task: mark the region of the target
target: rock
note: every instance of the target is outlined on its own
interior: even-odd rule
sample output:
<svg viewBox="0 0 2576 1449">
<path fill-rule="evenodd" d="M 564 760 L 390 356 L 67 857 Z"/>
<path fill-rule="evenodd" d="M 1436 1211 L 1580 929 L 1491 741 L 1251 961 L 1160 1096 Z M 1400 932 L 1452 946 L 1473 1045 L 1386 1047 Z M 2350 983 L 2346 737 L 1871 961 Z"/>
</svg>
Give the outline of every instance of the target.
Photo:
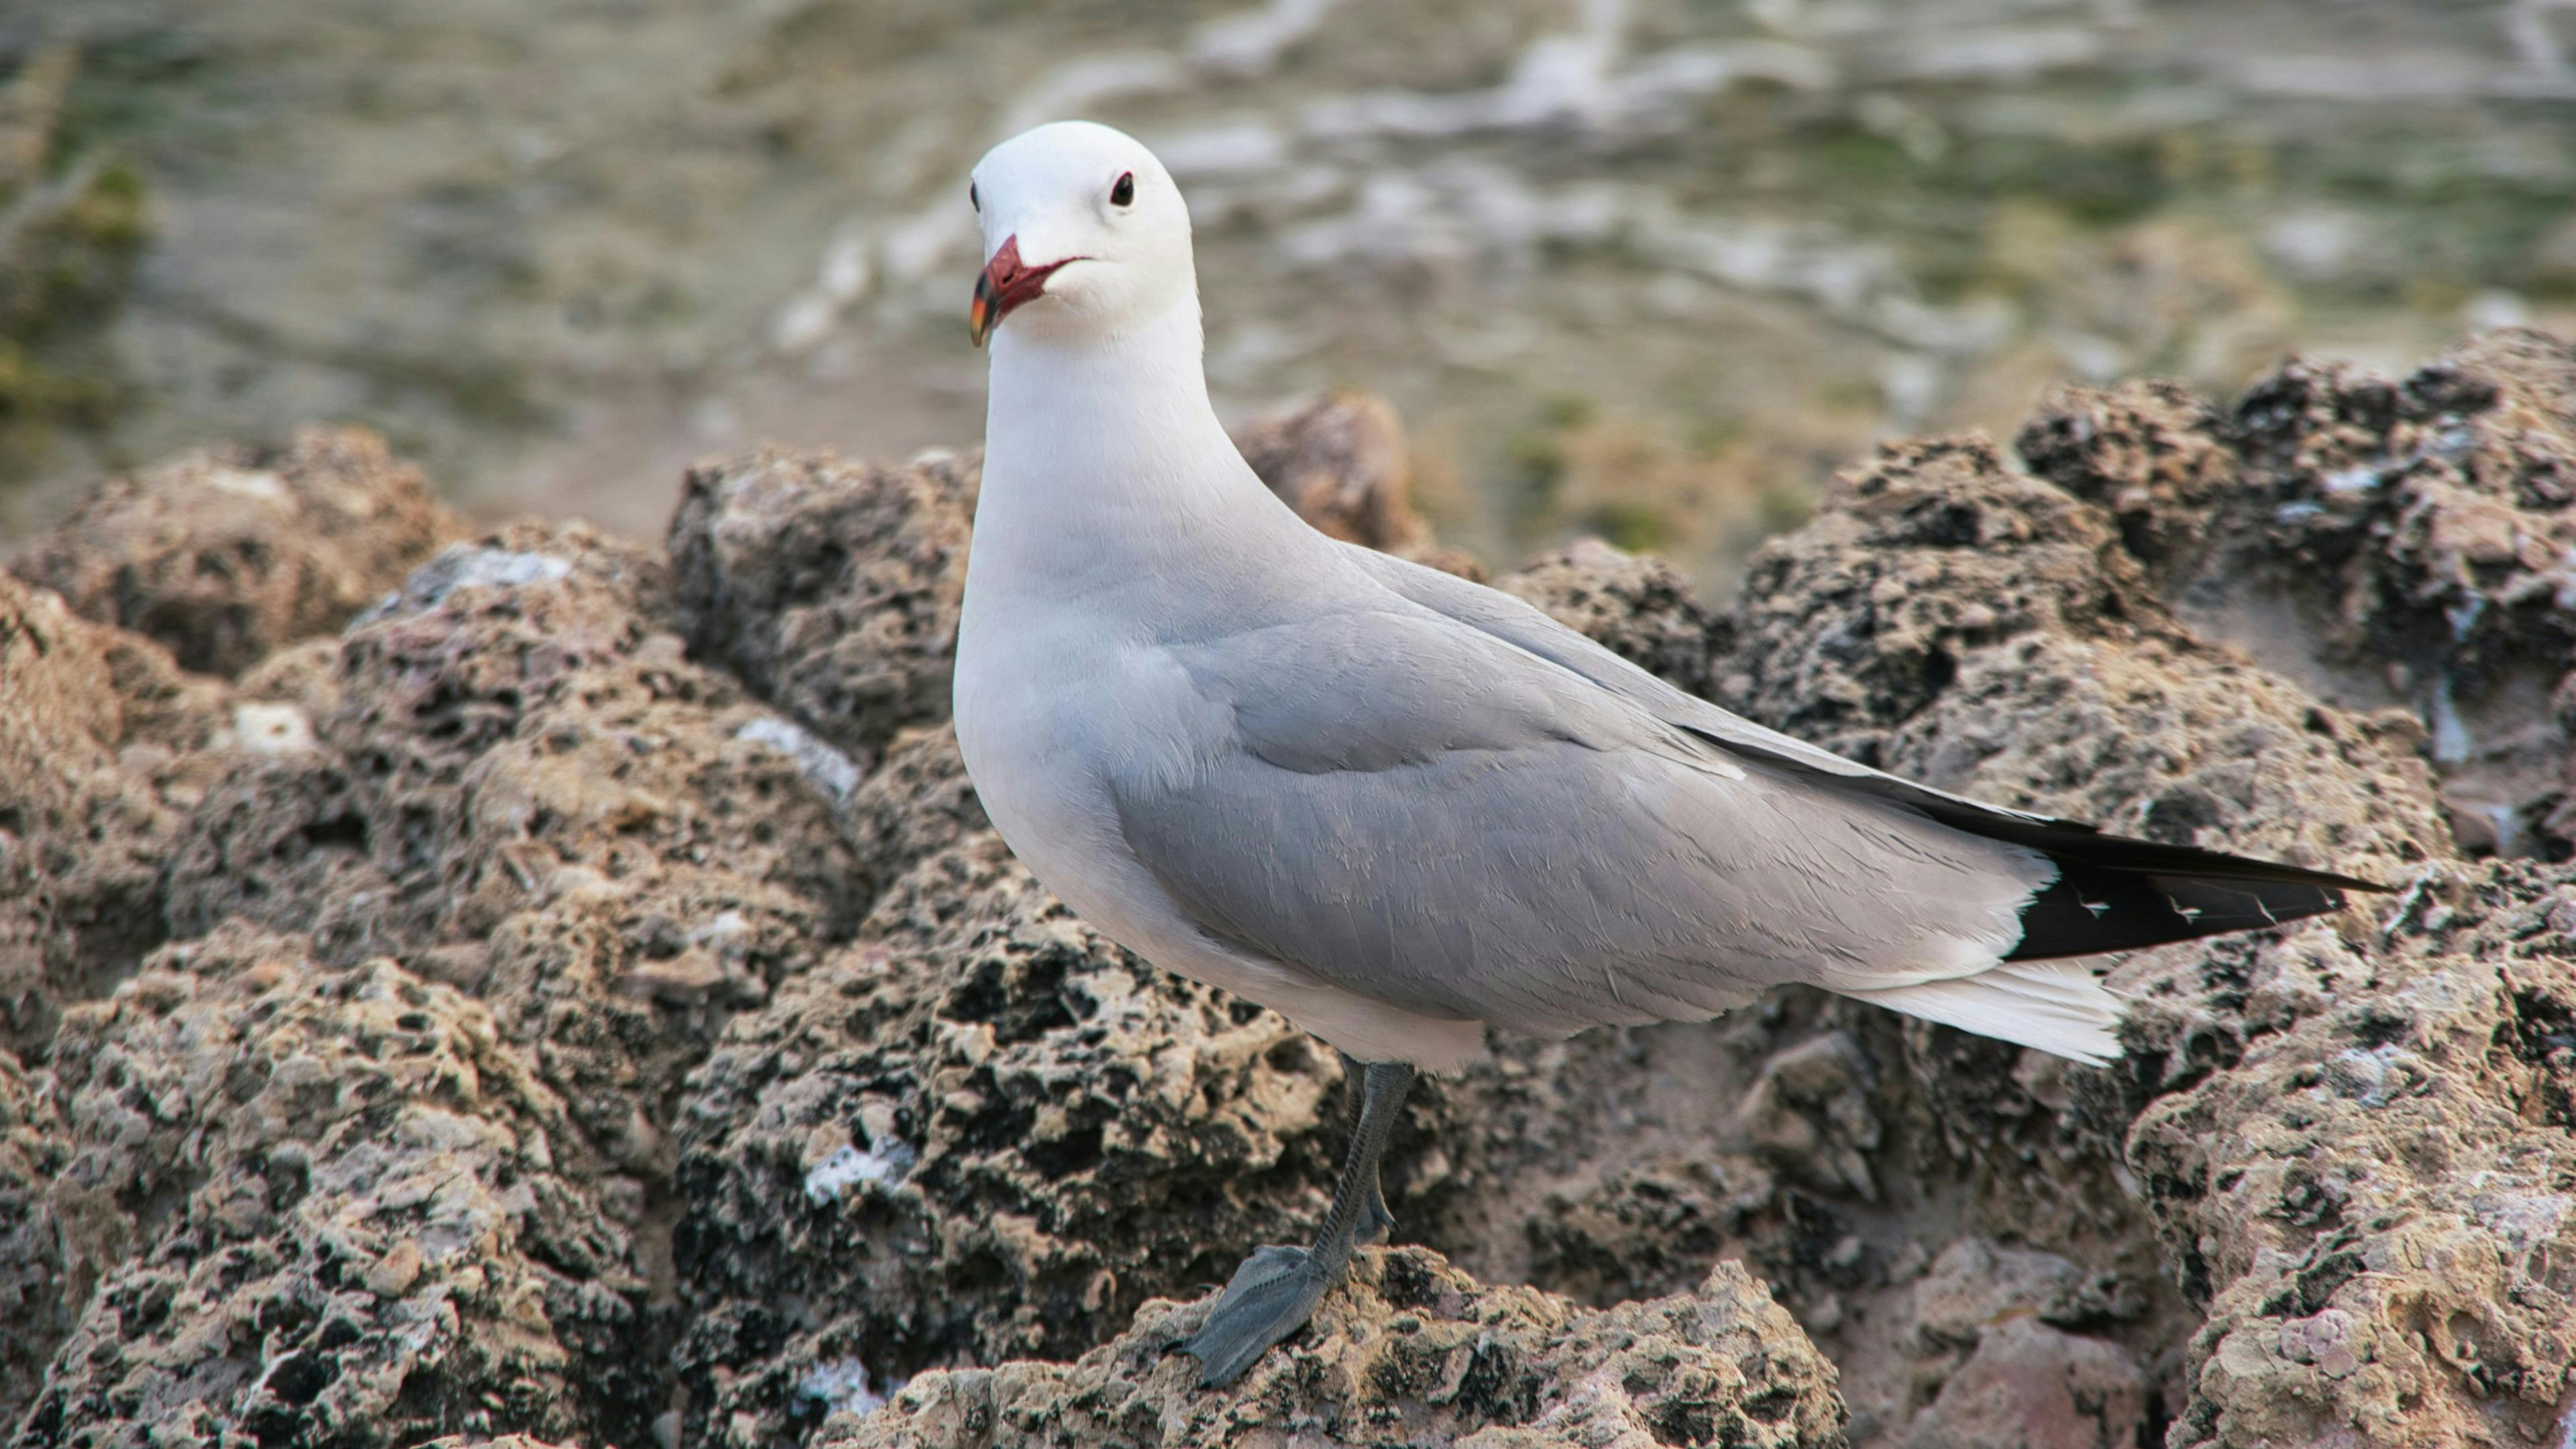
<svg viewBox="0 0 2576 1449">
<path fill-rule="evenodd" d="M 176 676 L 137 666 L 156 650 L 150 642 L 78 619 L 54 594 L 0 574 L 0 1048 L 41 1060 L 63 1003 L 105 989 L 115 975 L 162 939 L 155 891 L 159 862 L 177 818 L 156 785 L 175 763 L 169 751 L 139 737 L 127 759 L 127 703 L 118 686 L 148 679 L 157 685 Z M 159 700 L 145 696 L 133 704 L 141 717 Z"/>
<path fill-rule="evenodd" d="M 2053 394 L 2019 440 L 2033 467 L 2084 497 L 2117 495 L 2127 536 L 2163 540 L 2142 553 L 2193 626 L 2351 709 L 2397 705 L 2420 717 L 2449 808 L 2473 854 L 2564 856 L 2576 843 L 2568 807 L 2569 658 L 2576 645 L 2576 347 L 2537 333 L 2509 330 L 2486 336 L 2400 381 L 2351 365 L 2291 363 L 2223 413 L 2173 388 L 2148 385 Z"/>
<path fill-rule="evenodd" d="M 929 453 L 898 469 L 764 451 L 748 458 L 691 470 L 668 536 L 682 629 L 697 657 L 733 671 L 758 695 L 868 768 L 900 728 L 947 718 L 956 630 L 981 460 L 974 454 Z"/>
<path fill-rule="evenodd" d="M 101 626 L 94 631 L 120 705 L 120 744 L 147 745 L 176 754 L 230 744 L 226 732 L 238 733 L 234 689 L 224 680 L 183 670 L 160 642 L 121 628 Z"/>
<path fill-rule="evenodd" d="M 1696 695 L 1709 692 L 1711 651 L 1724 637 L 1724 628 L 1696 599 L 1680 573 L 1659 559 L 1625 553 L 1598 539 L 1587 539 L 1534 559 L 1496 581 L 1494 587 L 1516 595 L 1649 671 Z"/>
<path fill-rule="evenodd" d="M 290 704 L 309 721 L 320 721 L 336 714 L 342 702 L 338 678 L 340 640 L 335 636 L 307 640 L 280 650 L 246 671 L 237 682 L 236 696 L 240 701 Z"/>
<path fill-rule="evenodd" d="M 2358 1445 L 2454 1446 L 2494 1442 L 2499 1430 L 2536 1439 L 2555 1433 L 2576 1348 L 2576 1303 L 2563 1262 L 2576 1261 L 2576 1228 L 2567 1209 L 2576 1156 L 2568 1134 L 2568 1026 L 2576 1013 L 2576 869 L 2496 863 L 2446 867 L 2390 912 L 2390 927 L 2335 948 L 2274 946 L 2257 959 L 2256 976 L 2309 972 L 2343 986 L 2326 1005 L 2191 1089 L 2153 1102 L 2132 1132 L 2130 1160 L 2147 1184 L 2167 1254 L 2206 1315 L 2192 1341 L 2193 1393 L 2171 1442 L 2190 1446 L 2309 1442 L 2337 1433 Z"/>
<path fill-rule="evenodd" d="M 681 1133 L 678 1265 L 691 1316 L 678 1356 L 691 1388 L 689 1442 L 787 1443 L 822 1419 L 839 1385 L 881 1387 L 937 1365 L 1076 1355 L 1117 1333 L 1144 1299 L 1222 1282 L 1252 1245 L 1304 1236 L 1324 1210 L 1339 1143 L 1335 1058 L 1274 1014 L 1149 968 L 1078 922 L 1017 865 L 987 829 L 926 853 L 880 900 L 857 945 L 783 987 L 764 1011 L 738 1019 L 693 1081 Z"/>
<path fill-rule="evenodd" d="M 2131 1444 L 2169 1422 L 2175 1447 L 2547 1441 L 2576 1349 L 2567 1184 L 2576 1181 L 2576 867 L 2549 864 L 2565 754 L 2552 708 L 2576 630 L 2553 590 L 2565 349 L 2528 337 L 2485 342 L 2402 384 L 2297 363 L 2227 408 L 2163 387 L 2060 395 L 2022 440 L 2034 477 L 1979 438 L 1897 445 L 1851 473 L 1811 523 L 1765 547 L 1732 609 L 1710 612 L 1652 562 L 1589 546 L 1546 558 L 1511 584 L 1627 656 L 1751 715 L 1936 784 L 2144 834 L 2359 871 L 2401 888 L 2330 921 L 2124 959 L 2128 1058 L 2096 1071 L 1797 989 L 1720 1020 L 1521 1042 L 1418 1092 L 1388 1163 L 1399 1242 L 1233 1392 L 1197 1393 L 1161 1348 L 1245 1251 L 1311 1231 L 1342 1144 L 1339 1064 L 1272 1014 L 1158 973 L 1089 931 L 1010 860 L 978 806 L 944 717 L 973 465 L 937 457 L 885 470 L 777 454 L 702 473 L 663 556 L 579 525 L 511 524 L 426 559 L 346 624 L 214 677 L 11 578 L 0 587 L 0 1399 L 45 1414 L 22 1441 L 251 1438 L 366 1443 L 514 1433 L 629 1447 L 1034 1438 L 1475 1442 L 1832 1442 L 1843 1401 L 1855 1440 Z M 385 1205 L 434 1153 L 445 1187 Z M 2348 472 L 2381 452 L 2406 464 L 2376 485 Z"/>
<path fill-rule="evenodd" d="M 854 852 L 885 881 L 899 877 L 923 860 L 991 827 L 968 777 L 953 729 L 944 724 L 904 731 L 892 740 L 879 767 L 856 788 L 844 821 Z"/>
<path fill-rule="evenodd" d="M 1915 1419 L 1904 1442 L 1908 1449 L 2128 1449 L 2138 1442 L 2137 1426 L 2145 1422 L 2150 1389 L 2144 1367 L 2132 1352 L 2116 1344 L 2066 1333 L 2028 1318 L 2012 1318 L 1986 1329 L 1976 1351 L 1943 1385 L 1932 1404 Z"/>
<path fill-rule="evenodd" d="M 1847 1033 L 1831 1032 L 1777 1053 L 1765 1064 L 1737 1111 L 1737 1126 L 1750 1144 L 1782 1171 L 1793 1174 L 1824 1190 L 1874 1200 L 1879 1191 L 1867 1157 L 1881 1143 L 1882 1127 L 1868 1096 L 1870 1068 L 1859 1044 Z"/>
<path fill-rule="evenodd" d="M 1855 1145 L 1889 1104 L 1883 1079 L 1864 1085 L 1844 1050 L 1856 1034 L 1880 1033 L 1863 1053 L 1895 1060 L 1899 1037 L 1882 1012 L 1840 1011 L 1824 993 L 1797 991 L 1716 1021 L 1587 1033 L 1559 1043 L 1495 1036 L 1488 1059 L 1418 1088 L 1414 1119 L 1398 1134 L 1386 1177 L 1401 1240 L 1429 1244 L 1487 1282 L 1528 1282 L 1599 1308 L 1689 1289 L 1720 1261 L 1741 1260 L 1823 1345 L 1835 1339 L 1825 1324 L 1889 1321 L 1887 1250 L 1911 1215 L 1931 1210 L 1899 1142 L 1857 1151 L 1881 1191 L 1866 1199 L 1834 1167 L 1766 1149 L 1751 1127 Z M 1766 1100 L 1749 1124 L 1744 1103 Z"/>
<path fill-rule="evenodd" d="M 1144 1304 L 1131 1330 L 1070 1364 L 1018 1362 L 991 1369 L 933 1371 L 910 1381 L 873 1414 L 833 1416 L 814 1442 L 882 1449 L 1009 1449 L 1071 1443 L 1115 1449 L 1121 1446 L 1410 1443 L 1498 1449 L 1567 1444 L 1838 1446 L 1844 1443 L 1831 1369 L 1740 1266 L 1720 1265 L 1695 1291 L 1595 1312 L 1528 1288 L 1488 1288 L 1420 1248 L 1362 1252 L 1348 1288 L 1325 1299 L 1310 1330 L 1258 1361 L 1236 1387 L 1220 1395 L 1197 1388 L 1195 1361 L 1167 1351 L 1202 1320 L 1209 1302 Z"/>
<path fill-rule="evenodd" d="M 2336 640 L 2272 622 L 2268 671 L 2203 640 L 2156 593 L 2153 579 L 2188 577 L 2179 542 L 2130 547 L 2128 539 L 2184 540 L 2239 561 L 2300 538 L 2212 493 L 2210 454 L 2183 447 L 2138 456 L 2194 456 L 2170 496 L 2219 498 L 2202 532 L 2126 529 L 1966 442 L 1899 448 L 1853 476 L 1812 526 L 1765 549 L 1746 592 L 1738 651 L 1719 665 L 1729 699 L 1762 718 L 1947 787 L 2146 834 L 2354 869 L 2408 887 L 2403 899 L 2285 933 L 2141 952 L 2113 980 L 2134 995 L 2125 1081 L 2052 1065 L 2036 1076 L 2011 1052 L 1932 1029 L 1908 1028 L 1908 1063 L 1925 1115 L 1979 1185 L 1983 1218 L 2049 1245 L 2136 1236 L 2138 1201 L 2169 1273 L 2204 1323 L 2193 1341 L 2174 1446 L 2310 1442 L 2330 1429 L 2364 1445 L 2483 1443 L 2495 1424 L 2547 1433 L 2571 1342 L 2565 1298 L 2539 1286 L 2556 1217 L 2520 1207 L 2576 1175 L 2563 1140 L 2504 1104 L 2548 1096 L 2553 1048 L 2500 1056 L 2489 1044 L 2518 1020 L 2552 1020 L 2561 952 L 2546 926 L 2562 885 L 2545 873 L 2439 866 L 2452 847 L 2416 749 L 2432 722 L 2375 700 L 2360 714 L 2319 699 L 2306 681 L 2335 682 Z M 2249 459 L 2336 457 L 2400 410 L 2396 396 L 2338 382 L 2333 404 L 2285 411 Z M 2515 458 L 2552 446 L 2525 403 Z M 2334 1308 L 2351 1321 L 2303 1328 L 2284 1350 L 2279 1325 Z M 2449 1324 L 2448 1337 L 2376 1330 L 2400 1321 Z M 2541 367 L 2547 359 L 2487 352 L 2481 367 Z M 2545 379 L 2500 389 L 2500 396 L 2557 396 Z M 2296 367 L 2250 397 L 2298 392 Z M 2262 566 L 2283 576 L 2317 570 L 2294 555 Z"/>
<path fill-rule="evenodd" d="M 55 589 L 82 615 L 135 630 L 164 644 L 186 670 L 233 675 L 290 642 L 330 631 L 395 585 L 422 556 L 462 528 L 416 469 L 393 458 L 380 436 L 362 430 L 314 428 L 275 448 L 237 447 L 183 456 L 100 487 L 61 525 L 29 544 L 8 566 L 22 578 Z"/>
<path fill-rule="evenodd" d="M 121 710 L 104 650 L 55 595 L 0 576 L 0 720 L 0 869 L 7 886 L 0 899 L 0 991 L 5 991 L 7 1020 L 17 1033 L 32 1034 L 44 1020 L 48 955 L 60 955 L 65 943 L 44 889 L 56 872 L 74 867 L 71 844 L 80 834 L 85 801 L 100 774 L 112 766 L 112 746 L 121 730 Z"/>
<path fill-rule="evenodd" d="M 1728 1154 L 1715 1156 L 1663 1156 L 1590 1175 L 1578 1175 L 1524 1222 L 1532 1240 L 1531 1276 L 1580 1301 L 1601 1306 L 1655 1295 L 1685 1284 L 1728 1255 L 1772 1259 L 1755 1263 L 1775 1285 L 1796 1268 L 1756 1249 L 1784 1239 L 1782 1195 L 1772 1173 L 1748 1157 Z"/>
<path fill-rule="evenodd" d="M 2050 390 L 2015 439 L 2015 448 L 2031 469 L 2075 497 L 2103 508 L 2118 522 L 2124 549 L 2163 577 L 2207 548 L 2217 502 L 2241 487 L 2240 464 L 2222 411 L 2184 386 L 2149 378 L 2111 392 L 2067 386 Z"/>
<path fill-rule="evenodd" d="M 552 1103 L 536 1152 L 586 1197 L 581 1212 L 621 1235 L 671 1169 L 678 1082 L 726 1020 L 849 933 L 876 884 L 845 845 L 842 810 L 761 724 L 784 725 L 725 678 L 687 661 L 669 618 L 670 577 L 657 558 L 581 526 L 515 525 L 439 555 L 333 640 L 284 652 L 246 674 L 232 730 L 147 776 L 197 769 L 204 788 L 155 831 L 177 830 L 154 888 L 141 890 L 144 917 L 216 953 L 250 926 L 284 933 L 285 974 L 382 971 L 389 951 L 438 984 L 480 995 L 475 1043 Z M 639 1272 L 554 1257 L 582 1314 L 610 1313 L 624 1338 L 607 1367 L 581 1368 L 544 1344 L 491 1370 L 508 1381 L 469 1392 L 479 1407 L 421 1403 L 437 1423 L 510 1422 L 590 1437 L 641 1424 L 665 1380 L 644 1354 Z M 63 633 L 42 659 L 77 728 L 48 757 L 85 760 L 114 787 L 134 792 L 134 750 L 76 752 L 81 735 L 114 730 L 114 671 L 86 625 L 55 608 Z M 446 1239 L 406 1233 L 348 1258 L 346 1283 L 406 1303 L 442 1279 Z M 84 1249 L 85 1261 L 172 1285 L 196 1271 L 155 1267 L 176 1227 L 108 1213 L 121 1227 Z M 85 1345 L 96 1366 L 64 1390 L 75 1417 L 135 1399 L 118 1377 L 176 1372 L 162 1348 L 123 1365 Z M 415 1358 L 452 1359 L 415 1325 L 393 1331 L 408 1347 L 366 1351 L 389 1394 L 418 1376 Z M 503 1316 L 604 1336 L 513 1288 Z M 589 1373 L 620 1406 L 545 1387 L 540 1371 Z M 502 1158 L 490 1189 L 513 1203 L 525 1195 L 525 1167 Z M 203 1393 L 187 1408 L 146 1405 L 174 1433 L 206 1413 Z M 165 1030 L 130 1052 L 148 1058 L 180 1040 Z M 132 1201 L 141 1188 L 105 1188 L 78 1201 Z M 330 1293 L 298 1281 L 275 1291 L 320 1301 Z M 65 1035 L 65 1047 L 95 1058 L 98 1043 Z M 323 1433 L 288 1415 L 279 1434 Z M 563 1399 L 542 1412 L 519 1399 Z M 0 711 L 9 727 L 42 724 Z"/>
<path fill-rule="evenodd" d="M 389 917 L 398 895 L 394 880 L 373 857 L 370 800 L 345 760 L 335 752 L 315 749 L 250 753 L 235 760 L 188 815 L 163 866 L 161 911 L 171 933 L 181 939 L 201 936 L 233 918 L 313 935 L 324 944 L 324 956 L 346 963 L 384 951 L 409 936 Z"/>
<path fill-rule="evenodd" d="M 1400 420 L 1384 401 L 1363 393 L 1337 392 L 1276 412 L 1234 433 L 1234 441 L 1261 480 L 1311 525 L 1332 537 L 1407 556 L 1431 546 L 1430 530 L 1412 505 L 1406 441 Z"/>
<path fill-rule="evenodd" d="M 339 970 L 312 959 L 298 939 L 230 929 L 159 954 L 106 1001 L 76 1007 L 63 1023 L 58 1088 L 74 1153 L 53 1187 L 60 1218 L 109 1202 L 136 1205 L 121 1225 L 128 1244 L 85 1243 L 93 1262 L 116 1262 L 89 1298 L 25 1421 L 24 1442 L 72 1445 L 234 1443 L 404 1445 L 456 1426 L 640 1442 L 649 1374 L 644 1287 L 627 1241 L 586 1185 L 565 1175 L 551 1149 L 573 1132 L 561 1102 L 505 1048 L 485 1007 L 382 959 Z M 380 1270 L 408 1245 L 417 1262 L 399 1284 Z"/>
<path fill-rule="evenodd" d="M 1914 1288 L 1915 1332 L 1932 1345 L 1975 1345 L 1987 1329 L 2019 1314 L 2050 1318 L 2052 1310 L 2063 1313 L 2084 1286 L 2084 1271 L 2074 1263 L 2053 1253 L 1998 1245 L 1982 1238 L 1961 1238 L 1943 1249 Z"/>
<path fill-rule="evenodd" d="M 65 1261 L 62 1230 L 48 1195 L 72 1152 L 47 1081 L 30 1079 L 15 1056 L 0 1050 L 0 1424 L 15 1425 L 84 1298 L 87 1277 Z"/>
<path fill-rule="evenodd" d="M 771 717 L 726 677 L 686 660 L 679 637 L 662 628 L 670 584 L 657 558 L 580 525 L 515 525 L 441 555 L 344 635 L 316 752 L 245 759 L 198 813 L 169 885 L 174 922 L 196 929 L 230 916 L 313 933 L 325 957 L 343 964 L 394 949 L 493 1004 L 505 1035 L 534 1051 L 539 1072 L 568 1100 L 591 1142 L 621 1167 L 655 1179 L 669 1170 L 672 1093 L 732 1011 L 756 1003 L 854 927 L 874 883 L 844 845 L 832 802 L 757 726 Z"/>
</svg>

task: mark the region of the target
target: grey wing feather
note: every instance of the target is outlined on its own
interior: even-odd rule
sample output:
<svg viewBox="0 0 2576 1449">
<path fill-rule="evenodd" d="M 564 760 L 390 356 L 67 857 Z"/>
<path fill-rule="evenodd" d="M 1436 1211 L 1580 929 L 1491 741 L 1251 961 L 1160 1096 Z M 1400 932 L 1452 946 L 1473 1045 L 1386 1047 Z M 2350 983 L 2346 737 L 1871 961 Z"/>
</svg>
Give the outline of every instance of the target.
<svg viewBox="0 0 2576 1449">
<path fill-rule="evenodd" d="M 1407 599 L 1575 673 L 1674 724 L 1742 756 L 1832 779 L 1847 788 L 1942 815 L 1989 819 L 2000 824 L 2034 825 L 2093 834 L 2093 825 L 1980 802 L 1886 774 L 1752 722 L 1675 687 L 1523 601 L 1493 589 L 1355 545 L 1342 546 L 1377 582 Z"/>
<path fill-rule="evenodd" d="M 1986 803 L 1885 774 L 1761 726 L 1677 689 L 1522 601 L 1436 571 L 1346 544 L 1341 546 L 1363 571 L 1402 597 L 1568 670 L 1741 759 L 1794 773 L 1836 791 L 1882 800 L 1959 830 L 2043 852 L 2066 866 L 2091 865 L 2224 885 L 2232 898 L 2273 899 L 2300 915 L 2339 906 L 2334 891 L 2384 889 L 2366 880 L 2279 862 L 2232 856 L 2194 846 L 2128 839 L 2103 833 L 2092 824 Z M 2106 941 L 2085 943 L 2092 951 L 2143 943 Z M 2294 887 L 2286 893 L 2261 890 L 2267 884 Z"/>
<path fill-rule="evenodd" d="M 2017 910 L 2051 874 L 2036 855 L 1945 828 L 1887 804 L 1741 766 L 1614 692 L 1458 622 L 1390 600 L 1391 611 L 1342 615 L 1170 650 L 1202 700 L 1222 706 L 1232 732 L 1185 766 L 1113 779 L 1121 833 L 1174 901 L 1212 936 L 1401 1008 L 1554 1035 L 1601 1023 L 1706 1017 L 1783 980 L 1874 990 L 1988 967 L 2018 935 Z"/>
</svg>

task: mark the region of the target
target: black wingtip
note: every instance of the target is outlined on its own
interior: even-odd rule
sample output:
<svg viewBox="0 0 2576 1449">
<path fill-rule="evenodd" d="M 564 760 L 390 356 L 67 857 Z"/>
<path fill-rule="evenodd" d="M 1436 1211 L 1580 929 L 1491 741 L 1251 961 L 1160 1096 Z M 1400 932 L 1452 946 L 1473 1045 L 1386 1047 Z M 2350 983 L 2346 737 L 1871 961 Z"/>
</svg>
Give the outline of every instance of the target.
<svg viewBox="0 0 2576 1449">
<path fill-rule="evenodd" d="M 2036 960 L 2130 950 L 2246 930 L 2262 929 L 2344 909 L 2344 891 L 2334 886 L 2304 882 L 2217 880 L 2125 872 L 2062 859 L 2060 879 L 2039 893 L 2022 913 L 2023 937 L 2006 959 Z"/>
<path fill-rule="evenodd" d="M 2049 822 L 2006 820 L 1961 811 L 1943 823 L 2041 851 L 2059 867 L 2060 876 L 2023 911 L 2024 936 L 2006 959 L 2035 960 L 2129 950 L 2239 931 L 2266 928 L 2345 909 L 2347 892 L 2386 893 L 2390 888 L 2370 880 L 2278 862 L 2233 856 L 2195 846 L 2120 837 Z"/>
</svg>

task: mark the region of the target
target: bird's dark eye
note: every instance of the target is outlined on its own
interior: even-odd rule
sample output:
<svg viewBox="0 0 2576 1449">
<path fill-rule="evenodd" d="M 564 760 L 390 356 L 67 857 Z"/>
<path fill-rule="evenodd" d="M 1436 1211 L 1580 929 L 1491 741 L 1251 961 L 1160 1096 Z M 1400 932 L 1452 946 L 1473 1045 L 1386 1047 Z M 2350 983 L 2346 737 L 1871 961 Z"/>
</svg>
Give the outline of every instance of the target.
<svg viewBox="0 0 2576 1449">
<path fill-rule="evenodd" d="M 976 185 L 970 181 L 969 199 L 971 208 L 980 213 L 980 198 Z"/>
<path fill-rule="evenodd" d="M 1112 204 L 1123 208 L 1132 204 L 1135 190 L 1133 173 L 1129 172 L 1121 175 L 1114 184 L 1110 194 Z"/>
</svg>

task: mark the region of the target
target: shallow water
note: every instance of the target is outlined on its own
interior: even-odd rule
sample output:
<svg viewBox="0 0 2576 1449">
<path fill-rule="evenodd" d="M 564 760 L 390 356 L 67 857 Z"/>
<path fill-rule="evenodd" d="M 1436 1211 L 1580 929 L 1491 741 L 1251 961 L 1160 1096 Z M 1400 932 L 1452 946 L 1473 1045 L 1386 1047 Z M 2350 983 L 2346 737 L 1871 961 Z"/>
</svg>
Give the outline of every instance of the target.
<svg viewBox="0 0 2576 1449">
<path fill-rule="evenodd" d="M 155 236 L 108 338 L 129 387 L 103 430 L 56 446 L 50 467 L 71 473 L 322 417 L 374 422 L 477 508 L 575 511 L 656 533 L 686 460 L 768 439 L 885 455 L 980 434 L 981 371 L 962 324 L 976 256 L 962 174 L 986 145 L 1030 122 L 1079 113 L 1126 126 L 1160 148 L 1188 188 L 1198 222 L 1212 374 L 1229 409 L 1344 384 L 1393 396 L 1414 428 L 1424 491 L 1449 535 L 1501 555 L 1582 530 L 1670 552 L 1710 583 L 1875 437 L 1936 426 L 2009 426 L 2047 381 L 2170 372 L 2223 392 L 2293 346 L 2399 366 L 2475 325 L 2576 319 L 2576 6 L 1999 1 L 1274 0 L 1262 5 L 444 0 L 0 0 L 0 42 L 22 57 L 48 34 L 81 46 L 64 145 L 133 157 L 147 182 Z M 59 504 L 59 487 L 0 504 L 0 527 L 23 528 Z"/>
</svg>

